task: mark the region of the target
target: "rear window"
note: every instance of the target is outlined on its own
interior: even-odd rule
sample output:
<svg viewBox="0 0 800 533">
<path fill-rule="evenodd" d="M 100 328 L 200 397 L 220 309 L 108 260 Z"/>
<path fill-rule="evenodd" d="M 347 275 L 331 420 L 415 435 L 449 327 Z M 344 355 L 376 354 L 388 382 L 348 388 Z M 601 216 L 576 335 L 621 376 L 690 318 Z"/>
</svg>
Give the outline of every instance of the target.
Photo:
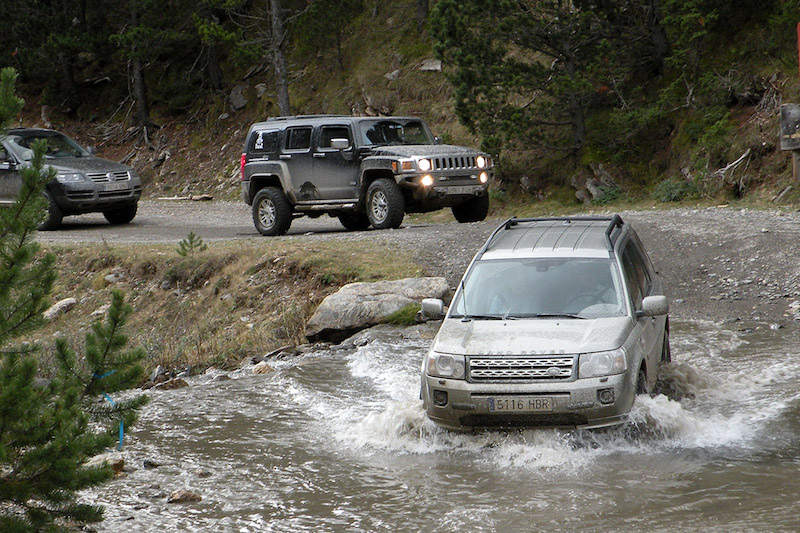
<svg viewBox="0 0 800 533">
<path fill-rule="evenodd" d="M 277 142 L 278 130 L 263 130 L 261 131 L 256 131 L 251 137 L 250 145 L 248 148 L 248 152 L 262 153 L 274 153 L 277 147 Z"/>
</svg>

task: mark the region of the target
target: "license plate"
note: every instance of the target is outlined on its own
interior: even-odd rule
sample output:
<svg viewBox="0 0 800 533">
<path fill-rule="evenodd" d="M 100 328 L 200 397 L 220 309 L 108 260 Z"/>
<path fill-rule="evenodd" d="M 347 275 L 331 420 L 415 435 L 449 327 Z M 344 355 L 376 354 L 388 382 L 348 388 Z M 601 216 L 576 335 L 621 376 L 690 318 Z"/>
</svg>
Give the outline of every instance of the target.
<svg viewBox="0 0 800 533">
<path fill-rule="evenodd" d="M 489 412 L 546 412 L 553 411 L 555 406 L 555 399 L 550 397 L 520 396 L 515 397 L 502 397 L 488 398 Z"/>
<path fill-rule="evenodd" d="M 477 190 L 483 188 L 480 186 L 476 186 L 469 185 L 465 186 L 456 186 L 444 187 L 443 189 L 446 194 L 458 195 L 463 194 L 473 194 Z"/>
<path fill-rule="evenodd" d="M 106 191 L 116 191 L 125 190 L 129 189 L 128 183 L 124 182 L 116 182 L 110 183 L 105 184 L 104 189 Z"/>
</svg>

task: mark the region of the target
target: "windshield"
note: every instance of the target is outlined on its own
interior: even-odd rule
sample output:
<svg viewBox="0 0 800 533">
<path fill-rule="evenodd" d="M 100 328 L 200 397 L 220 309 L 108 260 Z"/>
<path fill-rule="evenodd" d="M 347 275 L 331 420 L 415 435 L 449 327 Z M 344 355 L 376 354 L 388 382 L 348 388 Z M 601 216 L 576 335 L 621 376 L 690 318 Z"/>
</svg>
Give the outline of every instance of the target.
<svg viewBox="0 0 800 533">
<path fill-rule="evenodd" d="M 45 156 L 49 159 L 64 158 L 87 157 L 91 155 L 74 141 L 61 133 L 49 131 L 32 131 L 34 132 L 14 133 L 8 135 L 7 141 L 11 149 L 24 161 L 31 161 L 33 154 L 32 145 L 36 140 L 43 139 L 47 145 Z"/>
<path fill-rule="evenodd" d="M 605 259 L 565 258 L 538 258 L 514 260 L 478 261 L 474 263 L 451 307 L 453 316 L 468 316 L 478 318 L 520 318 L 553 317 L 596 318 L 621 316 L 625 314 L 624 301 L 618 274 L 613 262 Z"/>
<path fill-rule="evenodd" d="M 359 126 L 362 146 L 395 145 L 428 145 L 435 143 L 427 128 L 421 121 L 415 120 L 405 121 L 378 119 L 374 120 L 360 121 Z"/>
</svg>

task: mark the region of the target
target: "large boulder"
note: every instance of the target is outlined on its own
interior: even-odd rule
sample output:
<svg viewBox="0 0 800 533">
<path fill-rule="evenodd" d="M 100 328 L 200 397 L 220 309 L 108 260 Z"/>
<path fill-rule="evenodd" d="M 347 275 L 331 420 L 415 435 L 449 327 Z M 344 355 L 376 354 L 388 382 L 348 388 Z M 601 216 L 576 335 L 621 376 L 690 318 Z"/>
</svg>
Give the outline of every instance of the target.
<svg viewBox="0 0 800 533">
<path fill-rule="evenodd" d="M 306 327 L 306 335 L 311 341 L 328 340 L 335 341 L 343 339 L 361 330 L 379 323 L 385 318 L 411 304 L 418 303 L 425 298 L 445 298 L 449 291 L 449 287 L 444 277 L 428 277 L 424 278 L 410 278 L 396 281 L 360 282 L 345 285 L 337 292 L 325 298 L 309 321 Z"/>
</svg>

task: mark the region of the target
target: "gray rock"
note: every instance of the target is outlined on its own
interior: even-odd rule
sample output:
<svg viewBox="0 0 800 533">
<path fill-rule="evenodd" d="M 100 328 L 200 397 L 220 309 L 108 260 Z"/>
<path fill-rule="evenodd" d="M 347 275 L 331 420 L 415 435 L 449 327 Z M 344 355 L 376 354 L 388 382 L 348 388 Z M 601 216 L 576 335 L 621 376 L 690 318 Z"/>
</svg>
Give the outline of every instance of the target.
<svg viewBox="0 0 800 533">
<path fill-rule="evenodd" d="M 58 316 L 70 310 L 77 305 L 77 300 L 71 297 L 61 300 L 52 306 L 43 313 L 44 318 L 48 320 L 52 320 Z"/>
<path fill-rule="evenodd" d="M 237 111 L 244 108 L 247 105 L 248 101 L 244 95 L 245 86 L 241 85 L 236 85 L 231 91 L 229 97 L 229 101 L 231 106 L 233 110 Z"/>
<path fill-rule="evenodd" d="M 202 500 L 202 497 L 197 493 L 192 491 L 181 489 L 182 490 L 177 490 L 171 493 L 167 501 L 169 503 L 179 503 L 198 502 Z"/>
<path fill-rule="evenodd" d="M 422 61 L 421 65 L 419 66 L 419 70 L 424 71 L 437 71 L 437 72 L 442 70 L 442 64 L 441 60 L 433 59 L 427 59 Z"/>
<path fill-rule="evenodd" d="M 307 324 L 306 335 L 310 340 L 341 339 L 355 332 L 379 323 L 383 319 L 410 304 L 417 303 L 426 298 L 443 298 L 449 293 L 449 287 L 444 277 L 429 277 L 427 278 L 411 278 L 393 281 L 383 281 L 371 283 L 361 282 L 346 285 L 337 292 L 325 298 Z"/>
</svg>

